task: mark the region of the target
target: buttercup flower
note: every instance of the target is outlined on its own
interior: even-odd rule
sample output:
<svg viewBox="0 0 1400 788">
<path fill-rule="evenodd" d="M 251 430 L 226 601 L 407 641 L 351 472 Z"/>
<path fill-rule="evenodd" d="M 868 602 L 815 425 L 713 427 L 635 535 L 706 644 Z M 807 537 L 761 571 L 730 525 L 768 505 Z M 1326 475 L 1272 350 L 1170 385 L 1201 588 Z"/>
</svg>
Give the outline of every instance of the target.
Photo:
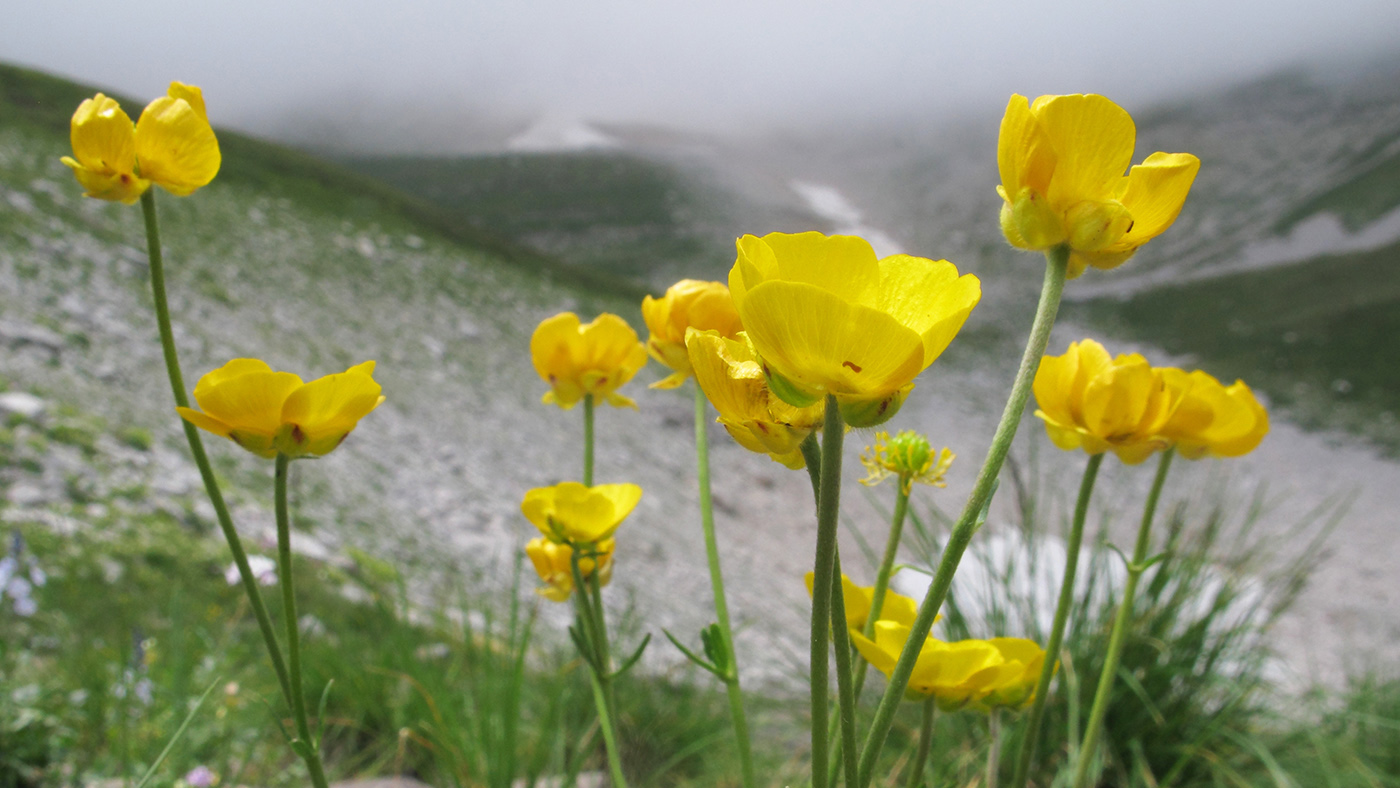
<svg viewBox="0 0 1400 788">
<path fill-rule="evenodd" d="M 1168 447 L 1171 442 L 1162 432 L 1184 397 L 1184 376 L 1166 376 L 1138 354 L 1110 356 L 1100 343 L 1089 339 L 1073 344 L 1063 356 L 1044 356 L 1032 385 L 1039 408 L 1034 414 L 1045 422 L 1050 439 L 1062 450 L 1082 449 L 1090 455 L 1112 450 L 1126 464 L 1139 464 L 1154 452 Z"/>
<path fill-rule="evenodd" d="M 858 427 L 879 425 L 897 411 L 917 376 L 943 352 L 980 298 L 980 282 L 974 275 L 959 276 L 956 267 L 947 261 L 896 255 L 878 260 L 865 239 L 810 232 L 794 235 L 775 233 L 759 238 L 748 234 L 737 241 L 738 256 L 729 276 L 729 286 L 744 327 L 757 353 L 773 393 L 794 406 L 808 406 L 829 394 L 834 395 L 848 424 Z"/>
<path fill-rule="evenodd" d="M 543 537 L 537 537 L 526 544 L 525 550 L 545 586 L 538 588 L 537 593 L 552 601 L 562 602 L 568 600 L 575 588 L 572 567 L 573 548 L 566 544 L 555 543 Z M 606 586 L 610 581 L 612 573 L 612 558 L 615 547 L 615 540 L 610 538 L 593 545 L 579 560 L 580 574 L 585 580 L 592 576 L 596 567 L 600 586 Z"/>
<path fill-rule="evenodd" d="M 201 410 L 180 407 L 176 409 L 184 419 L 199 428 L 227 438 L 258 456 L 271 459 L 280 453 L 292 458 L 309 455 L 322 456 L 339 446 L 363 417 L 384 401 L 379 384 L 372 377 L 376 362 L 369 361 L 307 383 L 291 372 L 275 372 L 262 360 L 241 358 L 233 360 L 202 377 L 192 393 Z"/>
<path fill-rule="evenodd" d="M 1006 660 L 1001 650 L 987 641 L 969 640 L 947 643 L 930 637 L 925 640 L 910 677 L 905 697 L 921 700 L 931 696 L 937 699 L 940 707 L 946 710 L 957 710 L 970 702 L 979 701 L 994 693 L 1004 680 L 1003 670 Z M 892 673 L 910 633 L 910 625 L 881 620 L 876 622 L 874 640 L 867 639 L 858 632 L 852 632 L 852 640 L 864 658 L 888 677 Z"/>
<path fill-rule="evenodd" d="M 646 295 L 642 304 L 642 314 L 650 333 L 646 346 L 651 357 L 673 370 L 673 374 L 653 384 L 651 388 L 666 389 L 678 387 L 691 375 L 692 369 L 686 345 L 687 330 L 714 331 L 724 338 L 733 338 L 743 329 L 727 287 L 722 283 L 685 279 L 671 286 L 663 297 L 656 299 Z"/>
<path fill-rule="evenodd" d="M 1070 246 L 1069 277 L 1079 276 L 1087 265 L 1106 270 L 1122 265 L 1142 245 L 1164 232 L 1176 219 L 1199 168 L 1199 159 L 1192 154 L 1155 152 L 1129 171 L 1135 144 L 1135 126 L 1127 111 L 1099 95 L 1040 96 L 1033 104 L 1021 95 L 1012 95 L 1001 125 L 998 152 L 1002 199 L 1001 225 L 1008 242 L 1021 249 L 1044 250 L 1063 244 Z"/>
<path fill-rule="evenodd" d="M 577 482 L 563 482 L 551 487 L 530 489 L 525 495 L 520 509 L 528 520 L 537 526 L 545 537 L 554 542 L 577 545 L 598 543 L 610 538 L 639 501 L 642 494 L 641 488 L 634 484 L 607 484 L 588 487 Z"/>
<path fill-rule="evenodd" d="M 1008 638 L 1002 637 L 986 641 L 1000 652 L 1004 660 L 988 694 L 978 700 L 978 705 L 990 708 L 1021 708 L 1033 700 L 1046 652 L 1034 641 L 1021 638 Z"/>
<path fill-rule="evenodd" d="M 906 496 L 910 493 L 912 483 L 917 482 L 939 487 L 945 486 L 943 476 L 956 456 L 947 448 L 934 452 L 926 437 L 913 431 L 903 430 L 892 439 L 887 432 L 881 431 L 876 434 L 874 443 L 859 457 L 868 474 L 860 483 L 872 487 L 892 475 L 900 479 L 901 491 Z"/>
<path fill-rule="evenodd" d="M 541 399 L 546 404 L 557 404 L 567 411 L 589 394 L 616 407 L 637 407 L 633 400 L 616 393 L 617 389 L 631 379 L 647 361 L 647 351 L 634 330 L 621 318 L 612 314 L 603 314 L 587 325 L 581 325 L 577 314 L 565 312 L 546 319 L 536 329 L 531 339 L 531 356 L 535 370 L 552 388 Z"/>
<path fill-rule="evenodd" d="M 1198 459 L 1205 456 L 1228 457 L 1243 456 L 1257 447 L 1269 430 L 1269 416 L 1245 382 L 1238 380 L 1228 388 L 1211 375 L 1199 370 L 1188 373 L 1178 369 L 1170 368 L 1161 371 L 1173 385 L 1187 392 L 1170 420 L 1162 428 L 1163 436 L 1174 442 L 1180 455 L 1189 459 Z"/>
<path fill-rule="evenodd" d="M 822 421 L 825 406 L 821 402 L 802 408 L 792 406 L 773 395 L 769 388 L 756 353 L 743 331 L 734 339 L 725 338 L 715 331 L 697 331 L 692 329 L 686 333 L 688 356 L 698 384 L 719 415 L 717 420 L 740 445 L 754 452 L 767 454 L 775 461 L 795 470 L 806 466 L 799 446 Z"/>
<path fill-rule="evenodd" d="M 852 631 L 859 632 L 863 631 L 872 606 L 874 587 L 858 587 L 843 572 L 842 577 L 842 590 L 848 626 Z M 887 588 L 877 620 L 887 620 L 908 626 L 912 624 L 917 614 L 917 601 Z M 809 597 L 813 591 L 815 574 L 807 571 L 805 579 Z"/>
<path fill-rule="evenodd" d="M 82 102 L 71 121 L 71 135 L 74 157 L 62 157 L 62 162 L 71 168 L 88 196 L 130 204 L 136 201 L 154 182 L 176 195 L 185 196 L 210 182 L 220 169 L 221 157 L 217 140 L 208 120 L 200 88 L 172 81 L 167 95 L 150 102 L 135 125 L 115 100 L 100 93 Z"/>
</svg>

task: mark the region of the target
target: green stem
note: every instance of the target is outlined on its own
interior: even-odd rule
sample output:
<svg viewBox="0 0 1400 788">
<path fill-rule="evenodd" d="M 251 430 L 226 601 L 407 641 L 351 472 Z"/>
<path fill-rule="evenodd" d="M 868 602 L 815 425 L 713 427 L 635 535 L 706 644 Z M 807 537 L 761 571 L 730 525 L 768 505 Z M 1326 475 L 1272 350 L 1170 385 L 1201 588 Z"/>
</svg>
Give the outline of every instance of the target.
<svg viewBox="0 0 1400 788">
<path fill-rule="evenodd" d="M 840 740 L 840 750 L 835 754 L 838 759 L 841 751 L 852 753 L 856 752 L 855 718 L 856 708 L 852 677 L 852 664 L 853 650 L 848 629 L 847 618 L 838 546 L 835 552 L 833 564 L 831 617 L 832 635 L 837 673 Z M 844 758 L 846 786 L 854 785 L 858 776 L 856 758 Z"/>
<path fill-rule="evenodd" d="M 297 748 L 305 761 L 315 788 L 326 788 L 327 782 L 320 758 L 319 745 L 312 737 L 308 720 L 302 683 L 299 636 L 299 628 L 294 589 L 287 491 L 290 459 L 279 452 L 275 462 L 275 509 L 277 525 L 279 565 L 279 582 L 282 591 L 289 666 L 292 685 L 292 708 L 298 736 L 303 748 Z"/>
<path fill-rule="evenodd" d="M 571 566 L 575 584 L 575 603 L 584 638 L 593 649 L 592 658 L 585 660 L 589 663 L 591 684 L 613 785 L 623 788 L 627 785 L 622 769 L 615 724 L 615 701 L 611 690 L 610 669 L 610 652 L 605 623 L 602 617 L 601 598 L 596 570 L 587 580 L 582 575 L 579 563 L 579 548 L 572 545 Z"/>
<path fill-rule="evenodd" d="M 812 774 L 812 788 L 828 788 L 828 705 L 829 685 L 828 657 L 830 632 L 833 573 L 836 557 L 836 535 L 839 516 L 839 501 L 844 424 L 835 397 L 829 394 L 826 398 L 817 514 L 818 518 L 810 641 Z"/>
<path fill-rule="evenodd" d="M 1085 785 L 1108 705 L 1134 608 L 1134 600 L 1138 583 L 1146 568 L 1147 554 L 1150 544 L 1150 531 L 1158 501 L 1174 455 L 1174 449 L 1168 449 L 1162 453 L 1140 524 L 1123 594 L 1115 619 L 1108 650 L 1098 683 L 1072 785 L 1081 788 Z"/>
<path fill-rule="evenodd" d="M 238 569 L 243 588 L 252 608 L 285 699 L 290 704 L 292 700 L 292 687 L 270 616 L 221 492 L 197 428 L 182 419 L 183 429 L 220 527 Z M 189 403 L 174 341 L 164 279 L 162 249 L 153 188 L 142 194 L 141 201 L 145 223 L 154 304 L 165 363 L 175 402 L 178 406 L 189 408 Z"/>
<path fill-rule="evenodd" d="M 708 427 L 708 407 L 706 397 L 697 383 L 694 387 L 695 409 L 695 433 L 701 518 L 717 622 L 724 640 L 725 657 L 728 668 L 725 681 L 734 731 L 739 754 L 744 788 L 756 788 L 756 782 L 749 731 L 743 701 L 731 624 L 726 599 L 715 530 L 712 501 L 707 433 Z"/>
<path fill-rule="evenodd" d="M 584 428 L 584 454 L 583 477 L 582 483 L 586 486 L 592 486 L 594 471 L 594 398 L 591 393 L 584 395 L 583 402 Z"/>
<path fill-rule="evenodd" d="M 1046 651 L 1046 655 L 1038 681 L 1031 710 L 1020 744 L 1011 784 L 1012 788 L 1023 788 L 1029 775 L 1030 764 L 1033 759 L 1048 697 L 1050 684 L 1055 673 L 1061 650 L 1069 612 L 1073 605 L 1077 562 L 1081 551 L 1082 537 L 1090 500 L 1096 477 L 1105 454 L 1090 455 L 1082 478 L 1070 531 L 1066 545 L 1066 561 L 1056 609 Z"/>
<path fill-rule="evenodd" d="M 1047 264 L 1041 295 L 1029 337 L 1008 400 L 982 468 L 960 518 L 950 534 L 938 567 L 912 626 L 909 638 L 891 675 L 865 742 L 860 761 L 859 788 L 868 785 L 923 643 L 943 602 L 964 552 L 976 530 L 979 516 L 990 497 L 1029 398 L 1034 377 L 1044 353 L 1060 302 L 1068 266 L 1069 248 L 1061 245 L 1047 252 Z"/>
<path fill-rule="evenodd" d="M 799 447 L 803 455 L 815 502 L 819 502 L 820 497 L 821 459 L 821 447 L 815 430 L 808 434 Z"/>
<path fill-rule="evenodd" d="M 985 783 L 985 788 L 997 788 L 998 782 L 1001 746 L 1000 735 L 1000 709 L 994 707 L 990 710 L 988 725 L 989 747 Z"/>
<path fill-rule="evenodd" d="M 918 746 L 906 783 L 906 788 L 919 788 L 927 762 L 930 751 L 934 726 L 936 706 L 934 697 L 930 696 L 923 702 L 922 721 Z"/>
<path fill-rule="evenodd" d="M 861 632 L 868 639 L 872 638 L 875 623 L 883 606 L 901 537 L 903 524 L 906 517 L 909 494 L 905 489 L 901 480 L 897 493 L 897 498 L 885 549 L 872 593 L 872 602 Z M 861 697 L 863 687 L 869 673 L 869 664 L 862 659 L 856 662 L 857 666 L 854 671 L 852 697 L 857 700 Z M 835 771 L 846 752 L 858 751 L 846 748 L 838 742 L 832 754 L 831 771 Z M 853 653 L 851 659 L 857 659 Z"/>
</svg>

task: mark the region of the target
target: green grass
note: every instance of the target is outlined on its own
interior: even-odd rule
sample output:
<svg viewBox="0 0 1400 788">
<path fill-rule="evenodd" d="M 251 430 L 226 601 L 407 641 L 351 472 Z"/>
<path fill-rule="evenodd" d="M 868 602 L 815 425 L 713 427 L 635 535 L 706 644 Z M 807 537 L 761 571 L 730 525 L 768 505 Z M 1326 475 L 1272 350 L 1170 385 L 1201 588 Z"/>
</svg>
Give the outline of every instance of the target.
<svg viewBox="0 0 1400 788">
<path fill-rule="evenodd" d="M 508 154 L 450 158 L 405 156 L 344 159 L 346 166 L 425 200 L 457 217 L 460 222 L 536 248 L 547 249 L 575 266 L 650 283 L 695 272 L 720 273 L 731 261 L 733 248 L 707 231 L 725 215 L 724 199 L 675 167 L 628 154 L 582 152 L 576 153 Z"/>
<path fill-rule="evenodd" d="M 1400 258 L 1400 242 L 1377 250 L 1314 259 L 1306 262 L 1153 289 L 1120 301 L 1106 299 L 1067 307 L 1067 313 L 1136 339 L 1155 342 L 1169 353 L 1197 357 L 1202 368 L 1228 382 L 1238 378 L 1263 391 L 1294 420 L 1306 427 L 1349 430 L 1393 452 L 1400 447 L 1400 345 L 1393 338 L 1400 334 L 1400 277 L 1395 266 Z"/>
</svg>

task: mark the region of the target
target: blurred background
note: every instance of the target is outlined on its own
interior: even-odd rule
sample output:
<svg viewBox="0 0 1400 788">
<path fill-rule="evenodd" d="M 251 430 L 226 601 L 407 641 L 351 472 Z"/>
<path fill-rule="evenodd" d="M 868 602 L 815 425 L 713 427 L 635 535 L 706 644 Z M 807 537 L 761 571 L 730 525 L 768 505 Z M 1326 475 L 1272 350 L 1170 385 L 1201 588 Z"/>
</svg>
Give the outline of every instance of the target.
<svg viewBox="0 0 1400 788">
<path fill-rule="evenodd" d="M 217 4 L 145 0 L 125 3 L 34 2 L 7 9 L 0 33 L 0 373 L 12 436 L 0 482 L 5 521 L 76 531 L 163 511 L 209 523 L 168 399 L 149 313 L 139 212 L 83 198 L 65 167 L 68 117 L 96 89 L 119 96 L 133 117 L 173 79 L 201 85 L 224 152 L 221 177 L 188 200 L 161 195 L 180 345 L 188 379 L 243 354 L 315 377 L 375 357 L 388 400 L 332 458 L 297 470 L 306 555 L 377 554 L 423 582 L 463 567 L 498 585 L 529 529 L 516 508 L 523 490 L 577 476 L 579 415 L 545 407 L 526 350 L 535 323 L 560 310 L 619 312 L 641 330 L 638 301 L 680 278 L 724 278 L 738 234 L 813 230 L 864 235 L 878 250 L 948 259 L 983 278 L 984 301 L 888 429 L 917 428 L 959 454 L 947 490 L 929 493 L 931 505 L 955 511 L 981 460 L 1034 308 L 1042 262 L 1006 246 L 997 227 L 996 128 L 1010 94 L 1101 92 L 1130 110 L 1138 127 L 1136 162 L 1156 150 L 1194 152 L 1204 163 L 1179 221 L 1122 268 L 1072 281 L 1050 353 L 1089 335 L 1120 351 L 1247 381 L 1271 407 L 1273 434 L 1243 460 L 1180 463 L 1166 491 L 1191 511 L 1222 509 L 1253 518 L 1271 546 L 1312 550 L 1311 541 L 1278 544 L 1300 524 L 1335 528 L 1303 595 L 1273 630 L 1278 675 L 1300 687 L 1388 664 L 1400 627 L 1395 557 L 1400 535 L 1400 54 L 1400 4 L 1383 0 L 1135 3 L 719 2 L 253 2 Z M 662 374 L 651 369 L 629 387 L 642 411 L 600 413 L 599 480 L 641 482 L 647 497 L 621 534 L 615 583 L 646 625 L 693 632 L 710 617 L 695 503 L 689 398 L 642 388 Z M 725 563 L 754 674 L 780 685 L 802 670 L 806 602 L 800 578 L 813 549 L 806 477 L 741 451 L 716 430 L 715 479 Z M 1043 492 L 1049 527 L 1059 529 L 1083 460 L 1054 451 L 1029 413 L 1013 456 Z M 215 445 L 249 538 L 266 537 L 271 521 L 265 465 Z M 1107 463 L 1093 525 L 1123 544 L 1151 472 Z M 884 533 L 880 507 L 848 487 L 849 550 Z M 1009 529 L 1019 508 L 1002 494 L 990 528 Z M 851 481 L 867 432 L 848 439 Z M 78 445 L 52 438 L 58 428 L 87 430 Z"/>
</svg>

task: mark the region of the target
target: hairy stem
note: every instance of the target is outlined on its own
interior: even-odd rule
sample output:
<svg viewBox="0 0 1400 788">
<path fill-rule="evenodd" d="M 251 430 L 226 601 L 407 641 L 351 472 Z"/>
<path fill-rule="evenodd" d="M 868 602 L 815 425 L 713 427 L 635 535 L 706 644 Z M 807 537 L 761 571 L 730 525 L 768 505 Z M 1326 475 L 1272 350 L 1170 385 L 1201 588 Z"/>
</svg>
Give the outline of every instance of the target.
<svg viewBox="0 0 1400 788">
<path fill-rule="evenodd" d="M 944 600 L 961 559 L 977 528 L 978 518 L 989 499 L 1013 440 L 1031 391 L 1031 385 L 1044 353 L 1058 309 L 1066 277 L 1069 257 L 1069 247 L 1059 246 L 1047 252 L 1047 264 L 1041 295 L 1029 337 L 1006 405 L 982 468 L 963 511 L 949 536 L 938 567 L 912 626 L 908 641 L 890 677 L 861 753 L 858 788 L 868 785 L 923 643 Z"/>
</svg>

